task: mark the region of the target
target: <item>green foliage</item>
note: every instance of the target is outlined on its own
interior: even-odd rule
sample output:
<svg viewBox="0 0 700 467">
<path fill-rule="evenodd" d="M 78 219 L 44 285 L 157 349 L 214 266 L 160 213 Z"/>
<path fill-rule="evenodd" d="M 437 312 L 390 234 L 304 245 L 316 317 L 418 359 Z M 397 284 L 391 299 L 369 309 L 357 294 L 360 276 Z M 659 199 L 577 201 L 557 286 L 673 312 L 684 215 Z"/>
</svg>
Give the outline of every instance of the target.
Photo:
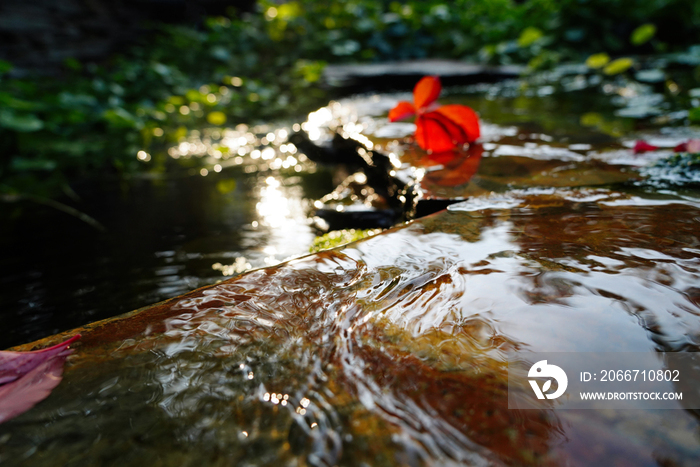
<svg viewBox="0 0 700 467">
<path fill-rule="evenodd" d="M 446 57 L 506 64 L 523 63 L 534 69 L 547 69 L 566 59 L 582 60 L 593 52 L 607 52 L 589 57 L 588 65 L 618 75 L 633 65 L 626 58 L 610 62 L 607 53 L 618 56 L 641 47 L 684 46 L 697 39 L 695 30 L 700 22 L 700 3 L 690 0 L 530 0 L 516 4 L 511 0 L 398 1 L 390 0 L 341 0 L 329 3 L 312 0 L 278 1 L 260 0 L 258 13 L 233 19 L 221 17 L 207 19 L 202 29 L 164 25 L 143 45 L 98 65 L 65 59 L 63 77 L 12 79 L 12 64 L 0 60 L 0 151 L 7 156 L 0 163 L 0 192 L 49 196 L 59 193 L 68 180 L 97 173 L 127 174 L 144 170 L 165 170 L 171 163 L 164 150 L 186 136 L 188 129 L 248 123 L 300 114 L 328 100 L 318 83 L 326 63 Z M 684 55 L 683 60 L 700 63 L 695 52 Z M 141 162 L 135 157 L 142 150 L 153 157 Z"/>
<path fill-rule="evenodd" d="M 697 173 L 700 172 L 700 153 L 693 153 L 684 152 L 680 153 L 677 153 L 658 161 L 654 165 L 655 167 L 670 168 L 678 169 L 682 173 L 687 174 L 691 172 Z"/>
</svg>

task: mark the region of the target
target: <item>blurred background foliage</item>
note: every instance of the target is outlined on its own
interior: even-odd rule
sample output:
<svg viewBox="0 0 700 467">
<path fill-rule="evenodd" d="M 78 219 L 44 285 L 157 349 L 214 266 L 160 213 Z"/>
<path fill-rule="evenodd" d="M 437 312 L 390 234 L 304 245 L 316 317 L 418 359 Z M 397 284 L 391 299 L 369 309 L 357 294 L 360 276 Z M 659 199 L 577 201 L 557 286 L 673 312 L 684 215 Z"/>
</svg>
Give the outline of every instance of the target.
<svg viewBox="0 0 700 467">
<path fill-rule="evenodd" d="M 9 62 L 0 61 L 0 196 L 6 201 L 76 196 L 70 188 L 71 181 L 103 175 L 124 176 L 146 172 L 162 172 L 177 163 L 170 158 L 155 156 L 185 137 L 189 129 L 211 126 L 232 126 L 299 115 L 325 103 L 328 96 L 320 82 L 326 63 L 406 60 L 416 58 L 449 58 L 492 64 L 527 64 L 530 70 L 546 69 L 567 61 L 582 62 L 608 76 L 626 72 L 635 62 L 627 57 L 677 52 L 686 55 L 691 66 L 700 66 L 700 48 L 694 45 L 700 25 L 700 2 L 693 0 L 514 0 L 398 1 L 341 0 L 330 3 L 307 0 L 280 2 L 260 0 L 255 12 L 208 18 L 197 26 L 156 25 L 151 35 L 122 55 L 87 64 L 68 58 L 59 74 L 52 76 L 18 76 Z M 177 161 L 178 166 L 198 163 L 194 161 Z M 688 114 L 700 119 L 698 108 Z"/>
</svg>

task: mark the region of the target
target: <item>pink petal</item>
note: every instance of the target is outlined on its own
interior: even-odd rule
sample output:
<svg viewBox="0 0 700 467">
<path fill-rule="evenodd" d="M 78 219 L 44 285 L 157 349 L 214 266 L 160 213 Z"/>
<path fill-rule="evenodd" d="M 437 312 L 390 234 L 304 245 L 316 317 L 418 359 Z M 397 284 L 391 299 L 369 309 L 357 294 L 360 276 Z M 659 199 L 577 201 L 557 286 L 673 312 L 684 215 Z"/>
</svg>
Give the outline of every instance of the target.
<svg viewBox="0 0 700 467">
<path fill-rule="evenodd" d="M 31 369 L 28 373 L 24 374 L 18 379 L 11 383 L 0 386 L 0 424 L 28 410 L 47 397 L 60 382 L 62 378 L 63 366 L 66 358 L 66 354 L 52 354 L 49 358 L 42 361 Z"/>
<path fill-rule="evenodd" d="M 68 349 L 69 345 L 81 337 L 77 335 L 61 343 L 54 346 L 36 351 L 26 352 L 0 351 L 0 384 L 7 383 L 15 380 L 30 372 L 34 368 L 46 360 L 58 355 L 68 355 L 71 353 Z"/>
<path fill-rule="evenodd" d="M 700 153 L 700 139 L 692 139 L 687 142 L 686 148 L 687 152 L 692 153 Z"/>
</svg>

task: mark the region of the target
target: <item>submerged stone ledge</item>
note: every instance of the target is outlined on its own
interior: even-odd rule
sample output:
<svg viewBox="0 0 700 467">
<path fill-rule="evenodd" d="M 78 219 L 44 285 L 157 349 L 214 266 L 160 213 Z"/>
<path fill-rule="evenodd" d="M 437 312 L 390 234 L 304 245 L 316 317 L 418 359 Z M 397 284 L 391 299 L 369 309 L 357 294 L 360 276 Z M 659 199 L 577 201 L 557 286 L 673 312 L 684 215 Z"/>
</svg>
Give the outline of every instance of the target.
<svg viewBox="0 0 700 467">
<path fill-rule="evenodd" d="M 561 465 L 579 458 L 589 463 L 625 461 L 638 465 L 653 465 L 660 452 L 678 465 L 691 465 L 700 453 L 700 441 L 687 435 L 700 426 L 690 411 L 520 411 L 507 409 L 507 358 L 542 351 L 576 352 L 595 351 L 622 352 L 697 351 L 700 338 L 698 283 L 700 276 L 700 202 L 683 197 L 648 198 L 602 189 L 523 189 L 472 200 L 364 240 L 264 269 L 259 269 L 134 312 L 16 348 L 28 350 L 55 343 L 76 332 L 84 334 L 68 364 L 63 382 L 45 401 L 18 418 L 0 426 L 0 461 L 19 460 L 29 443 L 42 447 L 28 458 L 34 465 L 71 459 L 87 463 L 117 456 L 182 464 L 207 454 L 207 462 L 284 462 L 304 457 L 309 463 L 393 465 L 397 464 Z"/>
</svg>

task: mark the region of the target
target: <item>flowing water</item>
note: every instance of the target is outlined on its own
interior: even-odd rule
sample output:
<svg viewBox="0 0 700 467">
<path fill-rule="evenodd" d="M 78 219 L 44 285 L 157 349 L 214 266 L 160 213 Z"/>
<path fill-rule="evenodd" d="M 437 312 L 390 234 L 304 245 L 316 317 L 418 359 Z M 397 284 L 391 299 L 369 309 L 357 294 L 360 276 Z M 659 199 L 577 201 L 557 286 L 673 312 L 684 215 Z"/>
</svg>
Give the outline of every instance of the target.
<svg viewBox="0 0 700 467">
<path fill-rule="evenodd" d="M 0 426 L 0 465 L 338 465 L 692 466 L 700 456 L 700 425 L 697 412 L 682 410 L 508 410 L 507 359 L 535 352 L 697 352 L 700 348 L 700 197 L 694 188 L 658 188 L 644 180 L 639 168 L 664 152 L 633 158 L 628 148 L 633 137 L 614 137 L 599 131 L 573 131 L 586 103 L 558 98 L 564 107 L 555 115 L 554 101 L 536 96 L 517 105 L 539 107 L 549 120 L 560 120 L 560 130 L 548 131 L 546 121 L 507 121 L 515 101 L 504 99 L 498 113 L 474 95 L 461 98 L 480 110 L 486 125 L 477 161 L 428 159 L 394 139 L 411 131 L 411 127 L 384 125 L 378 116 L 395 102 L 396 95 L 338 103 L 311 116 L 305 129 L 323 141 L 323 126 L 334 120 L 348 135 L 369 134 L 373 144 L 405 161 L 399 175 L 419 178 L 425 199 L 465 199 L 444 211 L 347 246 L 249 272 L 136 313 L 85 328 L 60 386 L 36 408 Z M 656 133 L 657 139 L 680 139 L 692 128 Z"/>
</svg>

